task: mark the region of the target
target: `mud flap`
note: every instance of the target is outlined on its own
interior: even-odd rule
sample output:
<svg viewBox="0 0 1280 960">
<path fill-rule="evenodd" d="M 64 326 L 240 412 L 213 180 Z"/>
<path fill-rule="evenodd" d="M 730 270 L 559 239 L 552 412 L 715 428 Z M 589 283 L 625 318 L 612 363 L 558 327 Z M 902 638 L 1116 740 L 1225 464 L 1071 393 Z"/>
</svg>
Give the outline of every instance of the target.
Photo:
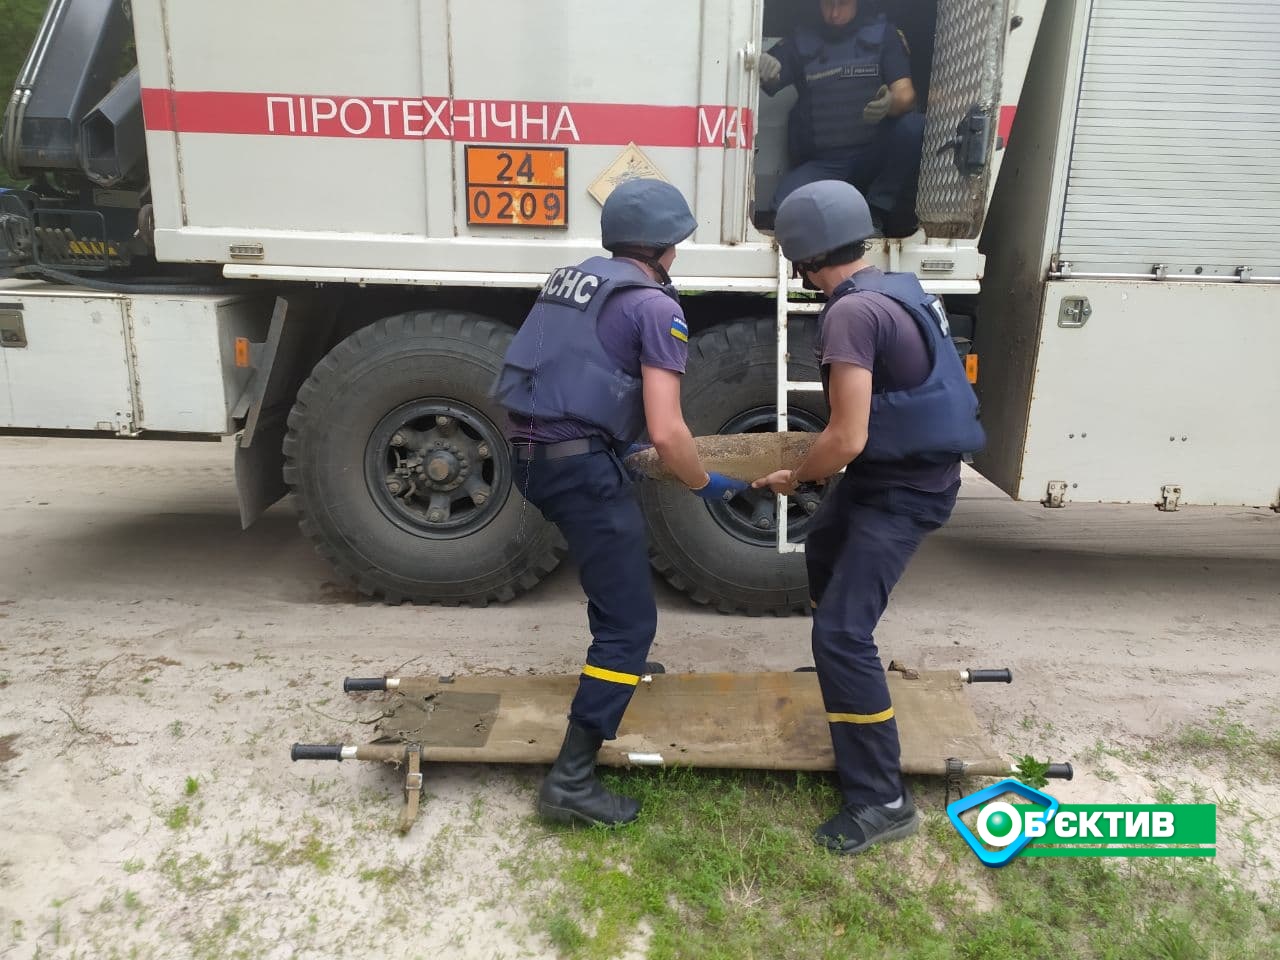
<svg viewBox="0 0 1280 960">
<path fill-rule="evenodd" d="M 235 452 L 235 474 L 242 526 L 245 530 L 289 491 L 283 479 L 283 445 L 289 412 L 302 382 L 323 355 L 336 320 L 335 308 L 308 295 L 277 296 L 266 342 L 250 345 L 250 363 L 257 372 L 240 400 L 234 416 L 244 419 L 244 428 L 238 436 Z"/>
</svg>

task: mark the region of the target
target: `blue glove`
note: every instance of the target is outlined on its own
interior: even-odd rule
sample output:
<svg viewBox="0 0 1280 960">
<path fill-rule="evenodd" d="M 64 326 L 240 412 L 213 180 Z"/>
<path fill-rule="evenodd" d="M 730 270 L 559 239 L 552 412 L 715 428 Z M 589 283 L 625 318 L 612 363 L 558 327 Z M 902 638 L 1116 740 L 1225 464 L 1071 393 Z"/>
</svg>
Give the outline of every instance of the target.
<svg viewBox="0 0 1280 960">
<path fill-rule="evenodd" d="M 715 472 L 709 472 L 709 481 L 704 487 L 691 491 L 696 495 L 706 500 L 730 500 L 750 486 L 747 482 L 734 479 Z"/>
</svg>

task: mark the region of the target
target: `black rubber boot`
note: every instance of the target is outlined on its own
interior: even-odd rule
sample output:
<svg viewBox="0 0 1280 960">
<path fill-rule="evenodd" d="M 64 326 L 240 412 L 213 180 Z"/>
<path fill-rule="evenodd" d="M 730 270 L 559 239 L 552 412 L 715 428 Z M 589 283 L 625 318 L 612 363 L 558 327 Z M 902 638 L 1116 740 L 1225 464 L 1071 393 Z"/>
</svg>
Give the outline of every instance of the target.
<svg viewBox="0 0 1280 960">
<path fill-rule="evenodd" d="M 570 721 L 559 756 L 541 786 L 536 807 L 538 815 L 548 821 L 565 824 L 616 826 L 632 822 L 638 817 L 640 802 L 607 790 L 594 775 L 596 757 L 603 741 L 602 737 Z"/>
</svg>

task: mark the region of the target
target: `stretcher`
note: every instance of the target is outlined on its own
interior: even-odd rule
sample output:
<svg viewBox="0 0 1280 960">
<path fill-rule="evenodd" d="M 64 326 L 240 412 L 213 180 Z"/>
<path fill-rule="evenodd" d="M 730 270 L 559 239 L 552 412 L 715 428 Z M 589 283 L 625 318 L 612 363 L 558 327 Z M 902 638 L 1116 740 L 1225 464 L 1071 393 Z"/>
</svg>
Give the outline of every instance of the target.
<svg viewBox="0 0 1280 960">
<path fill-rule="evenodd" d="M 638 685 L 616 739 L 603 744 L 597 764 L 612 767 L 672 766 L 798 771 L 835 770 L 828 725 L 816 675 L 810 669 L 792 672 L 667 674 L 655 663 Z M 559 752 L 578 676 L 512 676 L 346 678 L 346 693 L 387 692 L 382 713 L 375 725 L 377 737 L 367 745 L 294 743 L 291 760 L 380 762 L 405 768 L 405 804 L 398 827 L 407 833 L 417 816 L 425 764 L 467 762 L 510 764 L 552 764 Z M 892 662 L 886 673 L 901 739 L 901 764 L 905 774 L 946 777 L 949 791 L 963 777 L 1007 777 L 1017 769 L 994 748 L 980 726 L 964 691 L 972 683 L 1012 683 L 1010 670 L 922 671 Z M 1072 779 L 1070 763 L 1050 764 L 1047 777 Z"/>
<path fill-rule="evenodd" d="M 722 434 L 695 437 L 694 442 L 700 461 L 705 468 L 745 482 L 751 482 L 779 470 L 797 468 L 806 460 L 820 433 L 791 431 L 762 433 Z M 626 457 L 626 465 L 643 479 L 672 482 L 679 479 L 660 458 L 655 448 L 648 447 Z"/>
</svg>

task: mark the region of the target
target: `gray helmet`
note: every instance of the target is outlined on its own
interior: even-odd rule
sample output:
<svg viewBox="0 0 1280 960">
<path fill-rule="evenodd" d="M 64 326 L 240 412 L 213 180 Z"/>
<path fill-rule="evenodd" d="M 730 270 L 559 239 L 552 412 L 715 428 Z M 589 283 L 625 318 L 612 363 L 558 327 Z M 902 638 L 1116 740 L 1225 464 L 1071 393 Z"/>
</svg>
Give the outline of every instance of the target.
<svg viewBox="0 0 1280 960">
<path fill-rule="evenodd" d="M 866 240 L 876 233 L 869 207 L 863 195 L 853 186 L 843 181 L 824 180 L 805 185 L 790 193 L 780 205 L 775 218 L 775 236 L 785 256 L 794 263 L 813 261 L 834 250 Z"/>
<path fill-rule="evenodd" d="M 602 245 L 607 249 L 627 245 L 661 249 L 678 244 L 695 232 L 697 222 L 680 191 L 672 185 L 658 179 L 636 178 L 620 183 L 605 200 L 601 216 Z"/>
</svg>

